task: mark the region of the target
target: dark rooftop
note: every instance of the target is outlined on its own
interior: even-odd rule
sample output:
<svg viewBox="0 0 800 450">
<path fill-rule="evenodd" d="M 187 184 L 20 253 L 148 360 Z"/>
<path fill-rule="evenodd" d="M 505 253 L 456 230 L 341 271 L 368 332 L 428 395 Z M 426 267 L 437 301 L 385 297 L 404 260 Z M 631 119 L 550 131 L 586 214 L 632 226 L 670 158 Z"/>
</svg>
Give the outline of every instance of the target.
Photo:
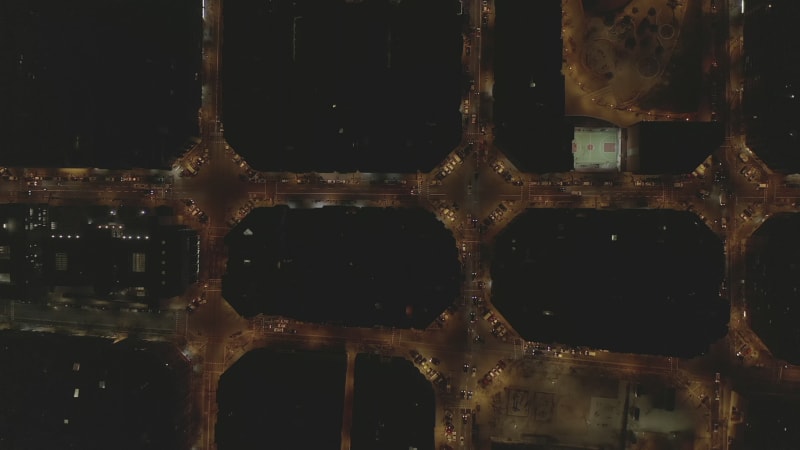
<svg viewBox="0 0 800 450">
<path fill-rule="evenodd" d="M 0 277 L 0 284 L 8 294 L 26 295 L 26 288 L 61 286 L 92 286 L 97 296 L 109 296 L 131 288 L 140 288 L 139 296 L 147 298 L 164 298 L 182 293 L 188 285 L 197 279 L 197 252 L 198 240 L 196 231 L 184 226 L 159 224 L 157 218 L 138 208 L 109 209 L 102 207 L 50 207 L 46 205 L 0 205 L 0 219 L 6 226 L 0 232 L 0 247 L 7 249 L 0 260 L 0 271 L 7 276 Z"/>
<path fill-rule="evenodd" d="M 167 167 L 170 158 L 176 156 L 189 138 L 199 135 L 198 112 L 200 106 L 201 34 L 201 2 L 192 0 L 121 0 L 117 1 L 91 0 L 76 2 L 22 0 L 3 3 L 0 24 L 4 49 L 0 73 L 0 132 L 4 137 L 0 165 L 50 167 Z"/>
<path fill-rule="evenodd" d="M 331 207 L 316 209 L 290 209 L 285 206 L 255 209 L 226 236 L 225 241 L 230 249 L 226 274 L 223 279 L 223 295 L 240 314 L 248 318 L 261 313 L 287 316 L 311 322 L 328 322 L 370 327 L 374 325 L 426 328 L 458 295 L 461 278 L 460 265 L 453 237 L 432 214 L 421 209 L 394 209 Z"/>
</svg>

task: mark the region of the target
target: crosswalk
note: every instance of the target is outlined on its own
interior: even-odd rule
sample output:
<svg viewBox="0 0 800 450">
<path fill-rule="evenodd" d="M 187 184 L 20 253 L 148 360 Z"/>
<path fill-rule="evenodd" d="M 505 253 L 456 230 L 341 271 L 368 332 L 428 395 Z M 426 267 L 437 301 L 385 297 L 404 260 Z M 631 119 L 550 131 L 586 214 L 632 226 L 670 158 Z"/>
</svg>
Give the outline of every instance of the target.
<svg viewBox="0 0 800 450">
<path fill-rule="evenodd" d="M 175 331 L 176 335 L 181 336 L 185 336 L 187 332 L 188 322 L 187 323 L 188 316 L 184 310 L 175 310 Z"/>
</svg>

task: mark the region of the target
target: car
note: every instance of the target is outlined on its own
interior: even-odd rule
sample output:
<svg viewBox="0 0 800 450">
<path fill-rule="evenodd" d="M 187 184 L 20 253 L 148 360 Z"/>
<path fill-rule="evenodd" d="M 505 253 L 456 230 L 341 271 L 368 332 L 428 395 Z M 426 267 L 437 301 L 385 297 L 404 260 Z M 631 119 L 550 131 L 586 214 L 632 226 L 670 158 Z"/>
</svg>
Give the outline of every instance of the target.
<svg viewBox="0 0 800 450">
<path fill-rule="evenodd" d="M 470 367 L 469 363 L 466 363 L 466 361 L 463 365 L 463 372 L 466 373 L 467 373 Z"/>
<path fill-rule="evenodd" d="M 435 365 L 439 365 L 441 361 L 440 360 L 439 358 L 433 357 L 431 359 L 430 357 L 430 362 L 434 364 Z"/>
<path fill-rule="evenodd" d="M 750 348 L 748 344 L 743 344 L 739 349 L 736 354 L 737 357 L 742 358 L 748 356 L 752 353 L 752 349 Z"/>
</svg>

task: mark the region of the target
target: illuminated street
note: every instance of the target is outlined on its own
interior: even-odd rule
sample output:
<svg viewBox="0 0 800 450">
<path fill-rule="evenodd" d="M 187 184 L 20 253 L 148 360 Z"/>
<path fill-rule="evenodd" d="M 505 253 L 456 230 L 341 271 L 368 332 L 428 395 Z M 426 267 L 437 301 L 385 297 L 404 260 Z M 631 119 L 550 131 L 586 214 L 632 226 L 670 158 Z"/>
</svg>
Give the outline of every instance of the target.
<svg viewBox="0 0 800 450">
<path fill-rule="evenodd" d="M 0 320 L 4 327 L 116 338 L 134 335 L 147 339 L 174 342 L 195 363 L 198 374 L 193 390 L 203 418 L 196 449 L 215 449 L 216 393 L 221 374 L 249 350 L 265 347 L 320 349 L 336 344 L 348 349 L 341 449 L 350 449 L 353 399 L 353 369 L 356 353 L 371 352 L 408 358 L 411 350 L 442 360 L 435 369 L 448 377 L 454 396 L 437 389 L 435 449 L 446 443 L 454 448 L 489 449 L 491 441 L 526 442 L 539 426 L 526 415 L 502 412 L 512 407 L 506 390 L 531 385 L 530 416 L 545 415 L 554 399 L 540 394 L 549 386 L 573 413 L 567 423 L 546 425 L 547 434 L 580 436 L 572 445 L 612 444 L 636 384 L 629 381 L 644 376 L 677 384 L 678 410 L 663 421 L 677 428 L 694 430 L 693 448 L 727 449 L 733 386 L 756 386 L 754 390 L 780 395 L 798 387 L 800 368 L 775 359 L 750 328 L 744 296 L 744 244 L 766 218 L 780 212 L 796 212 L 800 188 L 788 186 L 784 176 L 771 170 L 745 146 L 745 135 L 730 123 L 741 123 L 740 96 L 742 45 L 741 11 L 725 2 L 713 14 L 704 0 L 704 13 L 719 15 L 729 27 L 729 38 L 704 54 L 716 53 L 720 66 L 730 69 L 722 81 L 726 99 L 716 108 L 727 111 L 725 144 L 708 157 L 706 177 L 636 174 L 632 172 L 530 174 L 521 172 L 494 144 L 492 111 L 493 63 L 484 59 L 494 24 L 494 1 L 463 0 L 477 31 L 466 39 L 462 62 L 472 68 L 476 89 L 466 92 L 462 143 L 431 173 L 315 173 L 257 172 L 249 177 L 246 165 L 226 142 L 220 107 L 220 57 L 222 34 L 222 0 L 204 0 L 202 140 L 168 171 L 85 169 L 8 168 L 18 179 L 0 182 L 0 201 L 7 203 L 45 203 L 50 205 L 173 206 L 180 222 L 200 233 L 200 282 L 160 315 L 127 310 L 117 314 L 61 308 L 41 309 L 29 304 L 0 300 Z M 513 328 L 514 318 L 504 317 L 492 307 L 489 257 L 480 253 L 515 216 L 531 208 L 646 209 L 690 210 L 726 244 L 725 276 L 731 308 L 730 330 L 724 345 L 714 346 L 704 357 L 691 360 L 609 352 L 602 349 L 571 349 L 557 344 L 525 342 Z M 450 314 L 441 327 L 416 330 L 343 327 L 300 322 L 292 318 L 264 317 L 244 319 L 222 298 L 221 282 L 228 258 L 223 237 L 243 216 L 240 210 L 252 199 L 252 207 L 318 208 L 333 205 L 364 207 L 424 208 L 434 213 L 454 235 L 466 275 L 462 290 L 464 305 L 480 294 L 493 317 L 508 330 L 502 339 L 491 336 L 496 326 L 480 314 L 471 323 L 468 306 Z M 623 127 L 642 120 L 662 120 L 670 111 L 636 111 L 634 98 L 618 109 L 603 96 L 622 96 L 621 82 L 608 88 L 588 89 L 589 81 L 573 51 L 586 26 L 577 0 L 562 0 L 567 114 L 595 117 Z M 743 343 L 753 349 L 744 366 L 726 372 L 715 367 L 719 360 L 731 368 Z M 463 444 L 447 441 L 446 412 L 453 411 L 456 436 L 465 438 Z M 190 315 L 185 305 L 201 291 L 209 302 Z M 459 411 L 476 409 L 483 408 L 468 419 L 482 426 L 479 439 Z M 189 198 L 209 217 L 201 224 L 185 207 Z M 708 103 L 698 115 L 679 115 L 679 119 L 708 121 L 713 107 Z M 713 173 L 725 174 L 732 188 L 730 195 L 712 182 Z M 480 382 L 502 360 L 507 367 L 498 371 L 490 388 Z M 285 319 L 294 333 L 274 332 L 274 320 Z M 206 158 L 193 176 L 183 176 L 198 158 Z M 753 181 L 742 175 L 744 166 L 756 168 Z M 740 215 L 753 204 L 753 217 Z M 488 26 L 480 24 L 483 13 L 488 14 Z M 488 223 L 483 233 L 473 224 Z M 476 343 L 475 336 L 485 336 L 485 343 Z M 716 372 L 722 372 L 721 382 L 715 383 Z"/>
</svg>

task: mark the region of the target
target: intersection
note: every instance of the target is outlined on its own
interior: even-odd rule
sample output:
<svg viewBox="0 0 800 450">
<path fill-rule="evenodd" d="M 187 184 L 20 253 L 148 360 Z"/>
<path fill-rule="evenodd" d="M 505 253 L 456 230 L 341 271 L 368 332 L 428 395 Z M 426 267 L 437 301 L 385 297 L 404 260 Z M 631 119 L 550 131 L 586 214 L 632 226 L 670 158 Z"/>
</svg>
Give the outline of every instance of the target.
<svg viewBox="0 0 800 450">
<path fill-rule="evenodd" d="M 757 351 L 752 364 L 766 368 L 755 379 L 772 392 L 784 392 L 800 379 L 800 369 L 773 359 L 747 324 L 745 299 L 739 281 L 745 279 L 744 242 L 769 215 L 797 211 L 800 189 L 789 187 L 782 175 L 772 171 L 745 147 L 739 116 L 741 72 L 741 19 L 735 8 L 721 8 L 717 14 L 728 14 L 729 38 L 719 45 L 730 74 L 724 82 L 728 116 L 725 145 L 708 157 L 706 177 L 641 175 L 628 172 L 597 174 L 529 174 L 521 172 L 493 143 L 491 115 L 481 102 L 491 103 L 493 79 L 492 61 L 481 58 L 488 43 L 486 26 L 467 40 L 463 61 L 474 69 L 476 89 L 463 98 L 469 105 L 461 144 L 433 172 L 409 174 L 350 173 L 254 173 L 225 142 L 220 107 L 220 58 L 222 30 L 222 0 L 204 2 L 203 98 L 200 116 L 202 140 L 169 171 L 135 170 L 11 168 L 18 180 L 0 182 L 0 194 L 8 203 L 172 205 L 178 213 L 178 221 L 198 229 L 201 237 L 201 281 L 192 291 L 204 290 L 209 302 L 190 316 L 181 304 L 155 317 L 131 311 L 121 319 L 100 314 L 86 320 L 86 311 L 38 311 L 24 304 L 3 302 L 2 319 L 18 327 L 58 327 L 61 332 L 114 336 L 136 327 L 144 338 L 173 341 L 187 352 L 202 371 L 194 390 L 204 418 L 198 448 L 215 449 L 216 391 L 220 375 L 246 351 L 279 343 L 303 350 L 338 345 L 347 349 L 348 363 L 342 449 L 350 449 L 349 428 L 352 402 L 353 360 L 357 352 L 373 351 L 408 358 L 410 349 L 442 359 L 440 370 L 448 375 L 456 392 L 464 387 L 477 393 L 474 401 L 459 400 L 437 390 L 437 446 L 445 436 L 443 417 L 447 408 L 474 409 L 474 403 L 489 405 L 478 386 L 478 379 L 499 360 L 518 361 L 520 368 L 534 343 L 525 342 L 513 331 L 513 324 L 492 308 L 490 296 L 476 286 L 479 281 L 489 285 L 489 263 L 480 252 L 512 218 L 530 208 L 653 209 L 691 210 L 726 243 L 726 284 L 730 286 L 731 320 L 725 357 L 734 361 L 736 350 L 744 342 Z M 221 282 L 227 259 L 223 238 L 250 200 L 255 208 L 286 204 L 293 208 L 315 208 L 332 205 L 423 208 L 432 211 L 453 233 L 464 258 L 466 272 L 480 274 L 475 280 L 467 277 L 461 293 L 466 303 L 475 292 L 482 292 L 488 307 L 509 332 L 504 340 L 489 336 L 493 326 L 481 318 L 471 325 L 466 307 L 451 315 L 440 329 L 410 330 L 343 328 L 285 320 L 294 333 L 276 333 L 272 316 L 243 320 L 222 297 Z M 706 392 L 714 390 L 714 371 L 701 361 L 682 362 L 672 358 L 602 352 L 563 354 L 545 344 L 541 360 L 552 366 L 602 370 L 619 374 L 654 374 Z M 753 377 L 753 374 L 724 373 L 722 394 L 710 410 L 709 423 L 724 423 L 731 413 L 730 377 Z M 591 105 L 585 113 L 624 127 L 630 119 L 628 112 Z M 474 28 L 481 28 L 481 15 L 488 12 L 488 27 L 494 27 L 493 4 L 473 0 L 463 4 L 470 9 Z M 573 97 L 588 106 L 596 92 L 585 92 L 575 79 L 567 76 L 566 85 Z M 186 212 L 184 201 L 191 198 L 209 219 L 205 224 Z M 713 173 L 725 174 L 731 186 L 730 196 L 712 181 Z M 727 440 L 712 432 L 710 448 L 727 448 Z M 181 175 L 200 158 L 206 159 L 192 177 Z M 478 377 L 460 370 L 465 362 L 478 367 Z M 744 168 L 756 167 L 756 182 L 741 175 Z M 458 422 L 460 436 L 470 436 L 471 430 Z M 472 220 L 487 224 L 484 233 L 472 226 Z M 488 336 L 484 344 L 475 344 L 473 334 Z M 499 161 L 511 177 L 503 177 L 495 167 Z M 487 222 L 502 204 L 505 212 Z M 462 157 L 457 154 L 470 146 L 474 150 Z M 452 166 L 443 178 L 438 175 L 448 164 Z M 468 448 L 483 448 L 468 438 Z M 571 8 L 576 0 L 564 0 L 564 7 Z M 752 209 L 752 217 L 740 216 L 745 209 Z M 708 190 L 706 198 L 698 198 L 699 190 Z M 155 175 L 161 182 L 143 181 Z"/>
</svg>

